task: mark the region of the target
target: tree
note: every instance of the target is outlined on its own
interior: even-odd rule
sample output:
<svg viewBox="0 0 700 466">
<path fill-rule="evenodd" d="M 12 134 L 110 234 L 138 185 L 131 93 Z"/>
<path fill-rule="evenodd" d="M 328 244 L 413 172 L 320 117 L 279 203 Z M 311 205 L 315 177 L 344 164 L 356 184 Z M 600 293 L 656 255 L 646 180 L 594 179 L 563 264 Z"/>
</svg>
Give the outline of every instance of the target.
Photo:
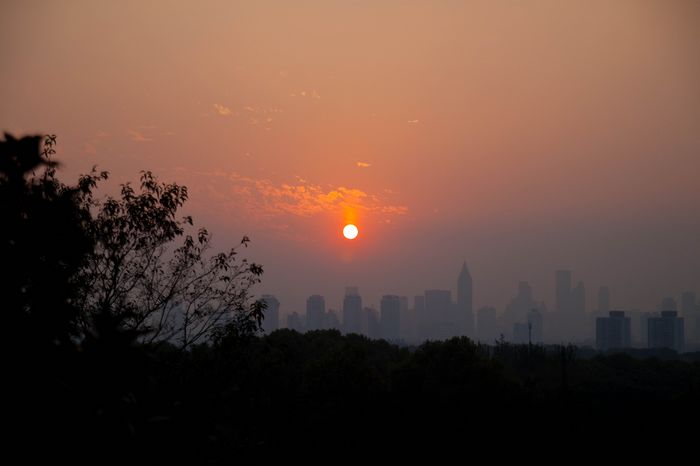
<svg viewBox="0 0 700 466">
<path fill-rule="evenodd" d="M 244 258 L 239 260 L 239 247 L 247 247 L 250 240 L 245 236 L 237 246 L 227 252 L 211 253 L 211 234 L 202 227 L 194 235 L 185 233 L 194 224 L 191 217 L 178 218 L 177 213 L 188 198 L 187 188 L 181 185 L 160 183 L 151 172 L 142 172 L 138 192 L 129 183 L 122 185 L 119 198 L 108 197 L 104 202 L 93 201 L 90 207 L 97 212 L 90 226 L 95 247 L 80 275 L 83 290 L 79 306 L 86 319 L 83 324 L 88 331 L 97 316 L 107 314 L 118 318 L 125 328 L 138 334 L 145 343 L 168 341 L 185 348 L 227 325 L 233 325 L 243 332 L 256 333 L 263 318 L 264 304 L 252 300 L 251 287 L 260 281 L 263 270 L 261 266 Z"/>
<path fill-rule="evenodd" d="M 4 224 L 0 231 L 0 256 L 4 262 L 0 291 L 16 339 L 31 345 L 32 337 L 51 344 L 72 344 L 89 336 L 94 340 L 101 333 L 124 331 L 146 343 L 170 341 L 184 348 L 210 335 L 213 330 L 234 327 L 237 332 L 252 334 L 258 331 L 263 317 L 264 303 L 252 300 L 251 287 L 260 281 L 262 266 L 239 258 L 239 248 L 248 246 L 249 239 L 245 236 L 238 245 L 227 252 L 211 253 L 211 236 L 205 228 L 188 234 L 193 225 L 192 217 L 177 218 L 177 212 L 187 200 L 187 187 L 162 183 L 150 172 L 142 172 L 139 191 L 127 183 L 121 186 L 120 197 L 97 200 L 94 194 L 98 183 L 108 178 L 108 172 L 95 172 L 80 177 L 76 186 L 65 185 L 56 176 L 57 162 L 50 159 L 55 153 L 56 136 L 33 136 L 17 139 L 7 134 L 0 144 L 0 217 Z"/>
<path fill-rule="evenodd" d="M 96 179 L 94 175 L 83 177 L 77 186 L 64 185 L 55 177 L 57 162 L 50 159 L 55 152 L 55 136 L 31 136 L 17 139 L 5 133 L 5 140 L 0 142 L 0 217 L 2 224 L 0 231 L 0 257 L 2 261 L 2 278 L 0 282 L 0 296 L 13 343 L 34 350 L 45 347 L 70 344 L 77 331 L 78 314 L 74 304 L 78 291 L 74 278 L 83 266 L 93 246 L 89 228 L 91 218 L 88 206 Z"/>
</svg>

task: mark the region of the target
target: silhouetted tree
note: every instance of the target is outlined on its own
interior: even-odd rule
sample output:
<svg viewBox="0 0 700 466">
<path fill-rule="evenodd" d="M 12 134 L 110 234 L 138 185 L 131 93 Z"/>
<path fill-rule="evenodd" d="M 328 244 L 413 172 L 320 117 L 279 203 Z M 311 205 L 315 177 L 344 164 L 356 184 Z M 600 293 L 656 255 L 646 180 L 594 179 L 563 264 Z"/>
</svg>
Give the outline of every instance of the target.
<svg viewBox="0 0 700 466">
<path fill-rule="evenodd" d="M 79 291 L 75 277 L 86 261 L 93 247 L 92 237 L 90 233 L 91 215 L 88 207 L 97 176 L 93 174 L 81 178 L 77 186 L 64 185 L 55 176 L 57 163 L 49 158 L 54 154 L 55 136 L 33 136 L 17 139 L 5 133 L 5 140 L 0 142 L 0 217 L 2 224 L 0 231 L 0 257 L 2 261 L 2 279 L 0 283 L 0 295 L 5 321 L 12 330 L 8 336 L 15 339 L 15 343 L 32 347 L 47 345 L 52 346 L 70 344 L 77 331 L 78 313 L 74 304 Z"/>
<path fill-rule="evenodd" d="M 126 328 L 139 334 L 144 342 L 172 341 L 184 348 L 207 336 L 215 329 L 233 325 L 241 332 L 255 333 L 260 326 L 264 305 L 251 299 L 251 287 L 260 281 L 262 267 L 246 259 L 238 260 L 238 247 L 222 253 L 211 253 L 211 236 L 206 229 L 199 229 L 196 234 L 186 234 L 186 229 L 194 224 L 191 217 L 177 218 L 177 212 L 188 198 L 187 187 L 159 182 L 151 172 L 142 172 L 140 190 L 136 191 L 129 183 L 122 185 L 119 199 L 110 197 L 103 201 L 92 201 L 90 207 L 97 212 L 90 225 L 95 246 L 80 274 L 80 282 L 83 286 L 79 306 L 85 319 L 84 328 L 89 329 L 95 316 L 106 314 L 118 316 Z M 249 239 L 245 236 L 238 246 L 247 247 Z"/>
</svg>

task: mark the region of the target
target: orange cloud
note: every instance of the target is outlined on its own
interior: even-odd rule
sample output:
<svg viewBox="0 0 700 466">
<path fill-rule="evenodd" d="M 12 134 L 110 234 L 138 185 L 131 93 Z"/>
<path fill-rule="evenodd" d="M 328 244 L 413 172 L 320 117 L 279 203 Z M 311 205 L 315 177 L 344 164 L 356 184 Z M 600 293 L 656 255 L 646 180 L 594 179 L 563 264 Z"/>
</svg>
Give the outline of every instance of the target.
<svg viewBox="0 0 700 466">
<path fill-rule="evenodd" d="M 132 141 L 137 142 L 142 142 L 153 141 L 153 139 L 147 137 L 142 133 L 138 131 L 129 129 L 127 133 L 130 137 Z"/>
<path fill-rule="evenodd" d="M 218 114 L 222 116 L 231 116 L 232 112 L 228 107 L 218 104 L 214 103 L 214 107 Z"/>
<path fill-rule="evenodd" d="M 297 177 L 296 182 L 279 184 L 267 179 L 261 179 L 249 177 L 233 172 L 216 171 L 214 172 L 199 172 L 186 174 L 204 178 L 208 181 L 192 183 L 196 186 L 206 185 L 206 198 L 216 203 L 229 204 L 239 210 L 244 207 L 247 216 L 265 224 L 271 220 L 288 215 L 299 217 L 310 217 L 325 213 L 342 212 L 349 209 L 354 211 L 392 216 L 400 216 L 409 212 L 406 206 L 392 204 L 379 196 L 356 188 L 341 186 L 321 186 Z"/>
<path fill-rule="evenodd" d="M 367 168 L 371 166 L 371 164 L 369 163 L 358 161 L 356 164 L 357 167 L 363 168 Z"/>
</svg>

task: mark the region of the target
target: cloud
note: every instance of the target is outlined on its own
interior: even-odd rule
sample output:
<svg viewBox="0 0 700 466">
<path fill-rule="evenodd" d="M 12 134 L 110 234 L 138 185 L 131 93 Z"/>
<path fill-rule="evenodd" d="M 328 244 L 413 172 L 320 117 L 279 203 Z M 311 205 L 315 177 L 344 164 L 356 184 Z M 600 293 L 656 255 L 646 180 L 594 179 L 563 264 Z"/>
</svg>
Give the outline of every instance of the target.
<svg viewBox="0 0 700 466">
<path fill-rule="evenodd" d="M 182 173 L 187 176 L 197 176 L 197 183 L 189 183 L 207 191 L 196 196 L 206 200 L 209 209 L 218 204 L 217 209 L 229 210 L 231 215 L 239 215 L 248 220 L 252 220 L 265 225 L 274 225 L 284 221 L 287 216 L 306 218 L 328 213 L 341 213 L 348 209 L 369 214 L 376 214 L 385 217 L 402 216 L 408 212 L 408 207 L 391 203 L 379 196 L 357 188 L 342 186 L 318 185 L 297 177 L 293 183 L 276 183 L 269 179 L 248 177 L 234 172 L 215 171 L 213 172 L 196 172 Z"/>
<path fill-rule="evenodd" d="M 132 141 L 137 142 L 144 142 L 153 141 L 153 139 L 147 137 L 142 133 L 138 131 L 129 129 L 128 128 L 127 133 L 130 137 Z"/>
<path fill-rule="evenodd" d="M 419 123 L 419 120 L 417 119 L 413 119 L 415 120 L 409 120 L 408 123 L 411 124 L 415 124 Z"/>
<path fill-rule="evenodd" d="M 219 115 L 227 117 L 232 115 L 232 112 L 228 107 L 218 104 L 215 103 L 214 106 L 215 109 Z"/>
<path fill-rule="evenodd" d="M 356 166 L 362 168 L 367 168 L 371 166 L 371 164 L 370 163 L 358 161 L 357 163 L 356 161 Z"/>
</svg>

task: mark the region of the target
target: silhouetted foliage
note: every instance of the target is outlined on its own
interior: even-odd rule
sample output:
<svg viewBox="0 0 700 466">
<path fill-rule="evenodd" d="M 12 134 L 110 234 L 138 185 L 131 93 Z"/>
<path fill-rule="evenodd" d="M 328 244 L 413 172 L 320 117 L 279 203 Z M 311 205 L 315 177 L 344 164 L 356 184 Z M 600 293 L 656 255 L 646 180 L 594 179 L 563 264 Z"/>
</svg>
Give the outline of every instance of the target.
<svg viewBox="0 0 700 466">
<path fill-rule="evenodd" d="M 79 276 L 80 283 L 84 286 L 79 304 L 82 313 L 87 319 L 85 328 L 90 329 L 90 319 L 105 313 L 119 316 L 124 327 L 135 332 L 147 343 L 171 341 L 184 348 L 211 334 L 213 330 L 234 325 L 239 332 L 255 333 L 259 327 L 264 309 L 262 302 L 251 302 L 250 288 L 260 280 L 262 267 L 245 259 L 239 260 L 237 247 L 223 253 L 211 253 L 211 234 L 202 227 L 194 234 L 186 234 L 186 227 L 194 225 L 191 217 L 177 218 L 177 212 L 187 199 L 187 188 L 176 184 L 159 183 L 151 172 L 142 172 L 139 192 L 129 184 L 122 185 L 120 198 L 109 198 L 101 202 L 94 201 L 90 207 L 97 212 L 90 226 L 95 246 Z M 245 248 L 250 240 L 244 236 L 239 245 Z M 174 243 L 182 237 L 180 244 Z"/>
</svg>

